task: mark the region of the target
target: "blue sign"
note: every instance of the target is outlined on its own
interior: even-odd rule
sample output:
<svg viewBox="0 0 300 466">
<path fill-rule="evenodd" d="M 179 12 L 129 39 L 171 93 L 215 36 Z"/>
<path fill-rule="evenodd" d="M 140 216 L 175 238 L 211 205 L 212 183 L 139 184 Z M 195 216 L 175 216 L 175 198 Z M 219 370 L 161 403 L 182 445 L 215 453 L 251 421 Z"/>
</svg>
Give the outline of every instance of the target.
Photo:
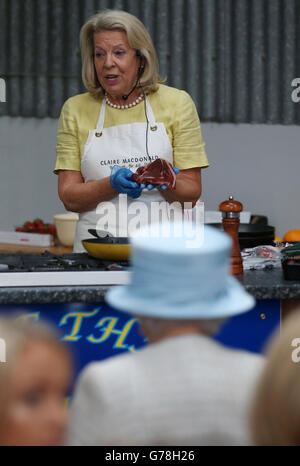
<svg viewBox="0 0 300 466">
<path fill-rule="evenodd" d="M 41 320 L 49 322 L 60 331 L 62 339 L 70 348 L 75 360 L 75 378 L 85 365 L 94 361 L 99 361 L 128 351 L 134 353 L 147 344 L 146 340 L 139 332 L 139 325 L 137 319 L 125 313 L 112 308 L 107 303 L 95 303 L 37 304 L 19 306 L 11 305 L 0 306 L 0 314 L 11 314 L 16 311 L 20 317 L 37 321 Z M 257 302 L 256 307 L 248 312 L 234 317 L 228 320 L 214 338 L 227 346 L 261 353 L 266 342 L 280 321 L 280 300 L 262 300 Z"/>
<path fill-rule="evenodd" d="M 16 312 L 20 318 L 24 318 L 36 321 L 42 320 L 47 321 L 57 328 L 61 335 L 61 339 L 69 346 L 74 356 L 76 369 L 76 375 L 81 371 L 84 366 L 90 362 L 102 360 L 119 354 L 125 352 L 136 352 L 140 348 L 146 344 L 146 340 L 139 332 L 138 320 L 122 312 L 113 309 L 105 303 L 70 303 L 66 304 L 35 304 L 20 306 L 12 305 L 0 306 L 0 314 L 11 314 Z"/>
</svg>

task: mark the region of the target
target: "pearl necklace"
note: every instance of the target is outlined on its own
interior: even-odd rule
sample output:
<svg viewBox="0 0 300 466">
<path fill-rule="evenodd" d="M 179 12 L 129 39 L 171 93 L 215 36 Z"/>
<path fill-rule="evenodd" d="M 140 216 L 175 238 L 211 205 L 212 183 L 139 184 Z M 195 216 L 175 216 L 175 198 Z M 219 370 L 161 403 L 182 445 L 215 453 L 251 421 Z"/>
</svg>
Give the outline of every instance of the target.
<svg viewBox="0 0 300 466">
<path fill-rule="evenodd" d="M 109 99 L 107 94 L 105 94 L 106 103 L 111 107 L 113 108 L 120 109 L 127 109 L 135 106 L 141 102 L 144 98 L 144 95 L 140 95 L 133 103 L 124 105 L 113 104 Z"/>
</svg>

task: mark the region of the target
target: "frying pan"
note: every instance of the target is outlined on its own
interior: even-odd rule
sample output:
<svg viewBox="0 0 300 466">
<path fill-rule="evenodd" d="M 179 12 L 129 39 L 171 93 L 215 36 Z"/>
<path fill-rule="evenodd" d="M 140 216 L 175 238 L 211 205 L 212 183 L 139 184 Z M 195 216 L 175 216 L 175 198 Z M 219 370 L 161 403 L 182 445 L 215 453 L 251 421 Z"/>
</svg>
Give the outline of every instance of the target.
<svg viewBox="0 0 300 466">
<path fill-rule="evenodd" d="M 239 237 L 248 237 L 248 238 L 252 237 L 257 238 L 255 237 L 268 236 L 273 235 L 274 238 L 275 229 L 273 226 L 256 224 L 241 223 L 239 226 Z M 219 229 L 223 230 L 223 226 L 222 223 L 211 223 L 210 225 Z"/>
<path fill-rule="evenodd" d="M 130 255 L 130 248 L 129 239 L 126 237 L 114 237 L 108 234 L 104 237 L 98 236 L 103 233 L 93 229 L 88 229 L 89 233 L 96 237 L 94 238 L 89 238 L 81 241 L 84 247 L 91 256 L 100 259 L 104 260 L 108 260 L 119 261 L 128 260 Z"/>
<path fill-rule="evenodd" d="M 275 227 L 263 224 L 253 224 L 241 223 L 239 226 L 239 231 L 238 235 L 239 243 L 241 249 L 246 248 L 250 248 L 261 245 L 272 245 L 274 240 L 275 232 Z M 210 225 L 219 229 L 223 231 L 223 227 L 222 223 L 211 223 Z"/>
</svg>

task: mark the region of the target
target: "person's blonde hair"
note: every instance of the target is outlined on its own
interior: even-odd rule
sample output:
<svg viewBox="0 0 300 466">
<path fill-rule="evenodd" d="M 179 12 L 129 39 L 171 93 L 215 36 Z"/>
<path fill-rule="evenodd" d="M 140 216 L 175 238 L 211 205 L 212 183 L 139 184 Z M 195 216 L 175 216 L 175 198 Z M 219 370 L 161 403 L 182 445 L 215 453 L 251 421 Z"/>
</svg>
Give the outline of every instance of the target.
<svg viewBox="0 0 300 466">
<path fill-rule="evenodd" d="M 93 15 L 82 27 L 80 33 L 80 40 L 82 60 L 82 79 L 85 86 L 91 95 L 96 98 L 103 96 L 104 92 L 98 80 L 94 64 L 94 33 L 104 31 L 123 30 L 127 35 L 128 42 L 131 48 L 139 50 L 144 58 L 144 70 L 139 82 L 146 94 L 157 90 L 157 83 L 163 82 L 163 79 L 159 76 L 157 55 L 151 38 L 147 30 L 141 21 L 133 15 L 124 11 L 118 10 L 108 10 Z"/>
<path fill-rule="evenodd" d="M 36 322 L 14 315 L 10 317 L 0 317 L 0 338 L 4 344 L 6 361 L 0 363 L 0 427 L 1 425 L 3 412 L 10 390 L 10 375 L 26 345 L 38 342 L 42 344 L 47 344 L 57 348 L 66 353 L 72 362 L 72 357 L 70 352 L 65 343 L 61 341 L 59 333 L 52 327 L 48 324 L 40 321 Z"/>
<path fill-rule="evenodd" d="M 257 445 L 268 445 L 272 446 L 289 445 L 300 445 L 300 362 L 294 362 L 292 357 L 295 350 L 300 355 L 300 351 L 295 348 L 295 341 L 292 345 L 294 338 L 300 338 L 300 316 L 295 313 L 287 319 L 283 325 L 281 334 L 276 334 L 275 338 L 272 339 L 267 351 L 267 362 L 257 387 L 251 412 L 251 424 L 254 443 Z"/>
</svg>

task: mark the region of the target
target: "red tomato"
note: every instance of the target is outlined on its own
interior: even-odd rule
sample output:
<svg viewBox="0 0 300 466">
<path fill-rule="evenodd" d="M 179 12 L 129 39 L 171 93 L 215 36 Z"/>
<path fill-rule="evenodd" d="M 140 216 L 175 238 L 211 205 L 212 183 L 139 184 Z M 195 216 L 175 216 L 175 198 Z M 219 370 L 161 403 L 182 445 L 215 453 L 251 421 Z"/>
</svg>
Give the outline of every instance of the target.
<svg viewBox="0 0 300 466">
<path fill-rule="evenodd" d="M 39 220 L 39 221 L 35 223 L 36 229 L 39 233 L 40 232 L 44 233 L 44 224 L 42 220 Z"/>
<path fill-rule="evenodd" d="M 26 222 L 24 225 L 24 231 L 31 232 L 32 232 L 32 233 L 36 231 L 36 227 L 34 223 L 32 222 Z"/>
<path fill-rule="evenodd" d="M 56 230 L 55 225 L 54 225 L 50 223 L 47 224 L 48 231 L 51 235 L 56 236 Z"/>
</svg>

